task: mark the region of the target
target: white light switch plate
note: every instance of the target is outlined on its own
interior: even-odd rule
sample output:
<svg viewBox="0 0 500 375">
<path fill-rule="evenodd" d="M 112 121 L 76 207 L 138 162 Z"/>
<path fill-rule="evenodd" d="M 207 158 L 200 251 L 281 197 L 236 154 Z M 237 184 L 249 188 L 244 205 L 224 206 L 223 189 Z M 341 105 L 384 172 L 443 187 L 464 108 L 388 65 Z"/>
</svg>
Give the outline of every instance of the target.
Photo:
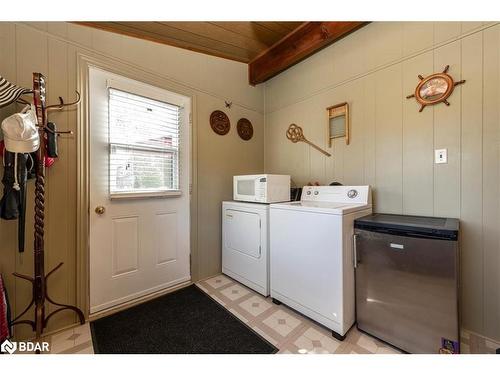
<svg viewBox="0 0 500 375">
<path fill-rule="evenodd" d="M 436 149 L 435 152 L 435 162 L 436 164 L 447 163 L 447 149 Z"/>
</svg>

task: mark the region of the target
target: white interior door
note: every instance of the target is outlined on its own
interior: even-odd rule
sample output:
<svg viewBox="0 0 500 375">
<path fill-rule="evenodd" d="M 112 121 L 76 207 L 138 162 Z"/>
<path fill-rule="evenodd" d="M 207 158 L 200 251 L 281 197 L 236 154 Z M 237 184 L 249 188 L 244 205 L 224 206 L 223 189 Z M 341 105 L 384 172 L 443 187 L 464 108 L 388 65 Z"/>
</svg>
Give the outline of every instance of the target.
<svg viewBox="0 0 500 375">
<path fill-rule="evenodd" d="M 189 195 L 190 173 L 190 98 L 91 67 L 89 74 L 90 144 L 90 312 L 94 313 L 174 285 L 190 280 L 190 199 Z"/>
</svg>

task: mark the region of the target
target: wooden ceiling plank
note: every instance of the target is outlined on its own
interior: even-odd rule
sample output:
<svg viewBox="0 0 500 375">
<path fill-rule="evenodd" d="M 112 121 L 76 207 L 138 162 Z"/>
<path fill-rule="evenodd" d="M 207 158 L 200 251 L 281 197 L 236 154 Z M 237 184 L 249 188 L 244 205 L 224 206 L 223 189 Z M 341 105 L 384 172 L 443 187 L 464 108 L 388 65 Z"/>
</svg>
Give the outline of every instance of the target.
<svg viewBox="0 0 500 375">
<path fill-rule="evenodd" d="M 154 22 L 125 22 L 125 24 L 140 28 L 141 29 L 157 33 L 166 37 L 190 43 L 197 47 L 205 47 L 221 53 L 239 57 L 243 59 L 249 59 L 251 55 L 249 53 L 244 47 L 233 45 L 204 36 L 198 35 L 186 30 L 182 30 L 168 25 L 169 24 Z"/>
<path fill-rule="evenodd" d="M 261 42 L 230 30 L 227 30 L 217 25 L 210 22 L 184 22 L 176 21 L 176 22 L 160 23 L 201 36 L 220 42 L 246 49 L 246 50 L 251 51 L 253 56 L 259 53 L 268 46 Z"/>
<path fill-rule="evenodd" d="M 115 22 L 74 22 L 77 24 L 104 30 L 141 39 L 185 49 L 218 57 L 226 58 L 232 60 L 245 63 L 249 60 L 247 56 L 235 55 L 217 50 L 201 45 L 195 45 L 192 43 L 170 37 L 166 37 L 158 33 L 140 29 L 129 25 Z"/>
<path fill-rule="evenodd" d="M 259 22 L 254 22 L 257 24 L 268 29 L 277 34 L 283 37 L 289 33 L 290 31 L 289 29 L 284 27 L 277 22 L 271 22 L 257 21 Z"/>
<path fill-rule="evenodd" d="M 270 46 L 277 42 L 280 38 L 278 34 L 254 22 L 241 22 L 223 21 L 221 22 L 211 22 L 214 24 L 227 30 L 238 33 L 245 36 L 259 41 L 263 43 L 267 46 Z"/>
<path fill-rule="evenodd" d="M 255 85 L 264 82 L 316 52 L 352 32 L 365 25 L 367 22 L 307 22 L 289 34 L 265 51 L 253 59 L 249 64 L 249 80 L 250 84 Z"/>
<path fill-rule="evenodd" d="M 155 37 L 164 42 L 174 44 L 182 48 L 187 48 L 194 51 L 206 53 L 207 51 L 216 56 L 228 57 L 234 60 L 245 62 L 249 62 L 250 54 L 242 48 L 229 45 L 190 33 L 186 31 L 173 28 L 167 25 L 154 22 L 113 22 L 123 28 L 133 29 L 140 36 L 143 32 Z"/>
</svg>

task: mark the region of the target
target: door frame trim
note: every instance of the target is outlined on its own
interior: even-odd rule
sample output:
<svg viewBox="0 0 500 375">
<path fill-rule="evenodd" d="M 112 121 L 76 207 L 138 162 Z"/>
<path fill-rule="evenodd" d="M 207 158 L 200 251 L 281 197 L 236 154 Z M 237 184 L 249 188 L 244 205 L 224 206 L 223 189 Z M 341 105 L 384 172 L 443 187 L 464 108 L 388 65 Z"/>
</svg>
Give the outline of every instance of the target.
<svg viewBox="0 0 500 375">
<path fill-rule="evenodd" d="M 83 312 L 87 320 L 90 315 L 90 226 L 90 145 L 89 102 L 88 98 L 89 92 L 89 67 L 100 69 L 189 97 L 191 101 L 190 135 L 191 139 L 189 152 L 190 158 L 189 185 L 190 197 L 190 259 L 197 259 L 197 199 L 198 195 L 197 184 L 197 123 L 195 114 L 197 107 L 195 90 L 137 66 L 115 59 L 101 56 L 97 57 L 82 53 L 76 53 L 77 65 L 77 89 L 81 95 L 81 104 L 77 110 L 77 132 L 76 136 L 77 152 L 77 208 L 76 247 L 76 304 Z M 198 280 L 198 268 L 196 264 L 191 263 L 191 280 Z"/>
</svg>

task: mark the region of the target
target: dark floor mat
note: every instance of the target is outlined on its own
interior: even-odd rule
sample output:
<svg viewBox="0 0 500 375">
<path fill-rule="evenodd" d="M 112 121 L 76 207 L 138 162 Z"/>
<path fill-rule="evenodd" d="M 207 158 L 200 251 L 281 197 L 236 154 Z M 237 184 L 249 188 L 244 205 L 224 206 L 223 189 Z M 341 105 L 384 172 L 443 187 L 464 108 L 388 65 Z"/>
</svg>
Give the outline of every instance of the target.
<svg viewBox="0 0 500 375">
<path fill-rule="evenodd" d="M 90 323 L 94 349 L 94 353 L 107 354 L 149 353 L 182 354 L 194 353 L 203 354 L 266 354 L 275 353 L 277 349 L 194 285 L 185 288 L 115 314 L 97 320 Z"/>
</svg>

